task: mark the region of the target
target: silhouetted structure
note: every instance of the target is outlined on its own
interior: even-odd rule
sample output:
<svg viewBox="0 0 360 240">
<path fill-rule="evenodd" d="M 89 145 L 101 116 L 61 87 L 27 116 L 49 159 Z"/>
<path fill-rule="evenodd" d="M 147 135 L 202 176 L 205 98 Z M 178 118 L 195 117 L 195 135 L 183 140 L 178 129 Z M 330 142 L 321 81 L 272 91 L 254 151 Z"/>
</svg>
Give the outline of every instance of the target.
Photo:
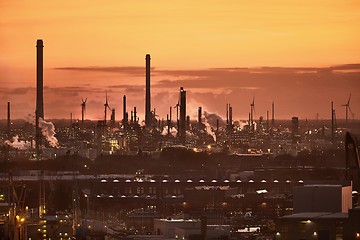
<svg viewBox="0 0 360 240">
<path fill-rule="evenodd" d="M 106 100 L 104 106 L 104 122 L 106 126 L 107 116 L 107 109 L 110 109 L 111 110 L 110 106 L 109 108 L 107 93 L 106 94 Z"/>
<path fill-rule="evenodd" d="M 348 132 L 346 132 L 345 141 L 346 163 L 346 176 L 347 180 L 352 181 L 353 186 L 353 190 L 358 191 L 360 191 L 360 156 L 358 146 L 359 146 L 357 137 L 356 136 Z"/>
<path fill-rule="evenodd" d="M 111 109 L 111 116 L 110 121 L 110 125 L 113 129 L 116 125 L 115 124 L 115 109 L 113 109 L 115 108 Z"/>
<path fill-rule="evenodd" d="M 334 142 L 335 124 L 335 111 L 333 106 L 333 102 L 331 102 L 331 141 Z"/>
<path fill-rule="evenodd" d="M 292 117 L 292 122 L 291 120 L 292 126 L 292 137 L 293 142 L 295 142 L 300 138 L 299 135 L 299 121 L 298 117 Z"/>
<path fill-rule="evenodd" d="M 137 115 L 137 110 L 135 106 L 133 111 L 134 119 L 134 123 L 137 123 L 138 122 Z"/>
<path fill-rule="evenodd" d="M 7 105 L 7 138 L 10 139 L 11 137 L 11 121 L 10 106 L 10 102 L 8 102 Z"/>
<path fill-rule="evenodd" d="M 87 98 L 84 100 L 82 97 L 82 105 L 81 103 L 82 111 L 82 125 L 84 125 L 85 115 L 86 110 L 86 106 Z"/>
<path fill-rule="evenodd" d="M 198 126 L 200 130 L 202 123 L 202 107 L 199 107 L 198 110 Z"/>
<path fill-rule="evenodd" d="M 123 98 L 123 122 L 122 122 L 125 129 L 126 129 L 126 128 L 128 121 L 128 113 L 126 111 L 126 95 L 124 95 Z"/>
<path fill-rule="evenodd" d="M 272 104 L 272 117 L 271 128 L 274 128 L 275 124 L 275 106 L 273 101 Z"/>
<path fill-rule="evenodd" d="M 233 128 L 232 112 L 232 108 L 230 104 L 226 104 L 226 129 L 228 132 L 229 133 L 230 133 L 232 128 Z"/>
<path fill-rule="evenodd" d="M 151 105 L 150 86 L 150 63 L 151 57 L 150 59 L 150 54 L 146 54 L 146 92 L 145 112 L 145 123 L 148 128 L 151 124 L 152 117 L 151 114 Z"/>
<path fill-rule="evenodd" d="M 350 112 L 353 116 L 353 113 L 350 107 L 351 94 L 350 93 L 348 100 L 346 104 L 342 104 L 341 106 L 344 106 L 346 109 L 346 128 L 348 125 L 348 111 L 350 111 Z"/>
<path fill-rule="evenodd" d="M 179 138 L 181 143 L 184 144 L 186 143 L 186 91 L 182 88 L 184 87 L 180 87 L 180 114 L 179 133 Z"/>
<path fill-rule="evenodd" d="M 255 109 L 255 97 L 253 97 L 253 99 L 250 105 L 250 125 L 251 131 L 254 131 L 255 129 L 254 121 Z"/>
<path fill-rule="evenodd" d="M 231 131 L 233 128 L 233 120 L 232 115 L 233 117 L 232 108 L 230 104 L 229 105 L 229 130 Z"/>
<path fill-rule="evenodd" d="M 36 46 L 37 50 L 37 84 L 36 105 L 36 110 L 35 114 L 36 122 L 36 152 L 39 153 L 41 144 L 41 130 L 39 127 L 39 118 L 40 118 L 44 119 L 44 115 L 43 94 L 43 40 L 39 39 Z"/>
</svg>

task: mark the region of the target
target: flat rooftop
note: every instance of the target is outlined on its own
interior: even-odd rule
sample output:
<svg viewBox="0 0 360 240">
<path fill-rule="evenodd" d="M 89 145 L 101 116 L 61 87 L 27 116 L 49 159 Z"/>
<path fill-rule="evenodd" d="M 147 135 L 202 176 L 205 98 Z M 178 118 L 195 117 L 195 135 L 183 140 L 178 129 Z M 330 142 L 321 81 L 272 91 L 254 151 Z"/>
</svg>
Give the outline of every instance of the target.
<svg viewBox="0 0 360 240">
<path fill-rule="evenodd" d="M 298 213 L 290 215 L 284 216 L 280 219 L 296 219 L 303 220 L 322 219 L 344 219 L 348 218 L 348 213 L 336 212 L 338 213 L 326 212 L 301 212 L 303 213 Z"/>
</svg>

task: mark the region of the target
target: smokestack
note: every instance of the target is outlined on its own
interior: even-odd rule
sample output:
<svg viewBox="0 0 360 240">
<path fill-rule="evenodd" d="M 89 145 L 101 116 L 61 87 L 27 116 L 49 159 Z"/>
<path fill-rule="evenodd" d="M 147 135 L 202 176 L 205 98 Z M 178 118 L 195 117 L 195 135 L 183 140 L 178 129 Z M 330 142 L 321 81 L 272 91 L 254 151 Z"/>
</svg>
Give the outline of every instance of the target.
<svg viewBox="0 0 360 240">
<path fill-rule="evenodd" d="M 134 108 L 134 112 L 133 110 L 134 118 L 134 122 L 137 123 L 137 111 L 135 106 Z"/>
<path fill-rule="evenodd" d="M 229 114 L 228 110 L 229 106 L 230 105 L 226 104 L 226 123 L 228 126 L 229 120 Z"/>
<path fill-rule="evenodd" d="M 130 120 L 131 124 L 134 122 L 133 115 L 133 111 L 131 111 L 131 122 Z"/>
<path fill-rule="evenodd" d="M 167 114 L 167 128 L 168 136 L 170 133 L 170 123 L 169 114 Z M 171 109 L 171 108 L 170 107 L 170 109 Z"/>
<path fill-rule="evenodd" d="M 10 102 L 8 102 L 7 105 L 7 136 L 9 140 L 11 137 L 11 121 L 10 106 Z"/>
<path fill-rule="evenodd" d="M 37 49 L 37 64 L 36 69 L 37 83 L 36 106 L 35 116 L 36 120 L 36 151 L 38 155 L 40 153 L 40 149 L 42 136 L 41 130 L 39 127 L 39 118 L 40 118 L 44 119 L 44 115 L 43 94 L 43 47 L 43 42 L 40 38 L 39 40 L 38 38 L 36 47 Z"/>
<path fill-rule="evenodd" d="M 272 102 L 272 120 L 271 127 L 274 128 L 275 120 L 275 111 L 274 102 Z"/>
<path fill-rule="evenodd" d="M 170 105 L 170 109 L 169 118 L 171 124 L 172 118 L 172 107 Z"/>
<path fill-rule="evenodd" d="M 202 107 L 199 107 L 198 110 L 198 125 L 200 129 L 202 122 L 202 118 L 201 120 L 202 116 Z"/>
<path fill-rule="evenodd" d="M 269 112 L 267 109 L 267 120 L 266 121 L 267 131 L 269 131 Z"/>
<path fill-rule="evenodd" d="M 85 100 L 82 98 L 81 97 L 82 103 L 81 105 L 82 109 L 82 125 L 84 128 L 84 122 L 85 116 L 86 106 L 87 98 L 85 98 Z"/>
<path fill-rule="evenodd" d="M 180 89 L 180 126 L 179 132 L 180 136 L 180 142 L 183 144 L 187 143 L 186 142 L 186 91 L 185 91 L 182 86 Z"/>
<path fill-rule="evenodd" d="M 291 124 L 292 122 L 292 132 L 293 142 L 297 141 L 296 140 L 296 137 L 299 133 L 299 121 L 298 117 L 292 117 Z"/>
<path fill-rule="evenodd" d="M 150 99 L 151 101 L 150 94 L 150 63 L 151 57 L 150 59 L 150 54 L 146 54 L 146 91 L 146 95 L 145 112 L 145 124 L 148 128 L 150 126 L 151 122 L 151 104 Z"/>
<path fill-rule="evenodd" d="M 126 106 L 126 95 L 124 95 L 123 98 L 123 124 L 124 128 L 126 126 L 128 121 L 127 117 Z"/>
<path fill-rule="evenodd" d="M 331 138 L 333 143 L 334 141 L 334 135 L 335 129 L 334 118 L 335 120 L 334 115 L 334 111 L 333 102 L 331 102 Z"/>
<path fill-rule="evenodd" d="M 36 107 L 37 115 L 38 119 L 40 117 L 44 119 L 44 115 L 43 96 L 43 42 L 40 38 L 37 42 L 36 49 L 37 47 L 37 90 Z"/>
<path fill-rule="evenodd" d="M 190 117 L 191 116 L 187 115 L 186 120 L 186 129 L 189 130 L 190 128 Z"/>
<path fill-rule="evenodd" d="M 232 108 L 229 103 L 229 129 L 231 129 L 232 131 L 233 127 L 232 112 Z"/>
</svg>

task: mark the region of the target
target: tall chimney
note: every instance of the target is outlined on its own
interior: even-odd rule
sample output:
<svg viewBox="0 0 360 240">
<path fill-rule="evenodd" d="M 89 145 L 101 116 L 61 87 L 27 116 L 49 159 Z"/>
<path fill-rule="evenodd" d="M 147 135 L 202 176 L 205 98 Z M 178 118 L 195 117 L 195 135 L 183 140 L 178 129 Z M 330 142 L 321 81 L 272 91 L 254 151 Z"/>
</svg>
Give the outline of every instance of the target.
<svg viewBox="0 0 360 240">
<path fill-rule="evenodd" d="M 40 38 L 39 40 L 38 38 L 36 47 L 37 49 L 37 63 L 36 70 L 37 82 L 36 87 L 37 85 L 36 104 L 35 118 L 36 130 L 36 151 L 38 155 L 40 152 L 40 148 L 42 139 L 42 135 L 41 130 L 39 127 L 39 118 L 40 118 L 44 119 L 44 115 L 43 94 L 43 42 Z"/>
<path fill-rule="evenodd" d="M 167 114 L 167 128 L 168 136 L 170 133 L 170 123 L 169 114 Z"/>
<path fill-rule="evenodd" d="M 226 104 L 226 125 L 228 125 L 229 121 L 229 114 L 228 110 L 229 106 L 230 105 Z"/>
<path fill-rule="evenodd" d="M 134 108 L 134 112 L 133 110 L 134 118 L 134 122 L 137 123 L 137 111 L 135 106 Z"/>
<path fill-rule="evenodd" d="M 334 111 L 333 102 L 331 102 L 331 141 L 334 142 L 334 135 L 335 129 L 334 118 L 335 120 L 334 115 Z"/>
<path fill-rule="evenodd" d="M 128 121 L 127 117 L 126 108 L 126 95 L 124 95 L 123 98 L 123 124 L 124 128 L 126 126 Z"/>
<path fill-rule="evenodd" d="M 148 128 L 150 126 L 151 122 L 151 109 L 150 86 L 150 63 L 151 57 L 150 59 L 150 54 L 146 54 L 146 90 L 145 115 L 145 124 Z"/>
<path fill-rule="evenodd" d="M 37 92 L 36 105 L 37 117 L 39 117 L 44 118 L 44 114 L 43 97 L 43 42 L 40 38 L 37 42 L 36 49 L 37 47 Z"/>
<path fill-rule="evenodd" d="M 11 122 L 10 107 L 10 102 L 8 102 L 7 105 L 7 136 L 9 140 L 11 137 Z"/>
<path fill-rule="evenodd" d="M 232 131 L 233 127 L 232 112 L 232 108 L 229 103 L 229 129 L 231 129 Z"/>
<path fill-rule="evenodd" d="M 198 123 L 199 129 L 201 127 L 202 119 L 201 120 L 202 116 L 202 107 L 199 107 L 198 110 Z"/>
<path fill-rule="evenodd" d="M 182 86 L 180 89 L 180 126 L 179 132 L 180 136 L 180 142 L 183 144 L 187 143 L 186 142 L 186 91 L 185 91 Z"/>
<path fill-rule="evenodd" d="M 272 102 L 272 118 L 271 127 L 274 128 L 275 120 L 275 111 L 274 102 Z"/>
<path fill-rule="evenodd" d="M 172 118 L 172 107 L 170 106 L 169 119 L 171 124 Z"/>
</svg>

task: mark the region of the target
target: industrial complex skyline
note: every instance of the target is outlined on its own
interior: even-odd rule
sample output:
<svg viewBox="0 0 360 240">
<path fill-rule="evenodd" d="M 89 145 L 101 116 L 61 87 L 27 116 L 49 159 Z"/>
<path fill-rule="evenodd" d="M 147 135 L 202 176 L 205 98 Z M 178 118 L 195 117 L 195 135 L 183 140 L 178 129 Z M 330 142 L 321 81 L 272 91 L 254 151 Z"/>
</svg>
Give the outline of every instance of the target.
<svg viewBox="0 0 360 240">
<path fill-rule="evenodd" d="M 54 1 L 36 0 L 0 1 L 0 240 L 44 239 L 174 240 L 303 239 L 360 239 L 360 14 L 360 0 L 267 0 L 247 1 L 243 0 L 171 1 L 162 0 Z"/>
<path fill-rule="evenodd" d="M 43 105 L 48 118 L 69 118 L 72 112 L 74 119 L 81 119 L 81 98 L 88 98 L 86 119 L 101 120 L 106 91 L 110 106 L 122 112 L 122 95 L 127 95 L 128 106 L 137 106 L 139 119 L 145 120 L 145 77 L 144 54 L 152 54 L 151 106 L 156 109 L 160 118 L 165 118 L 169 107 L 178 102 L 178 89 L 182 86 L 187 90 L 188 114 L 196 118 L 198 106 L 202 106 L 204 111 L 216 113 L 225 118 L 225 103 L 232 103 L 235 120 L 246 120 L 254 95 L 256 100 L 256 118 L 266 115 L 266 111 L 271 109 L 271 103 L 275 100 L 277 107 L 277 118 L 288 119 L 295 115 L 303 119 L 330 119 L 329 106 L 333 100 L 338 119 L 345 119 L 345 105 L 351 92 L 351 108 L 355 115 L 360 111 L 360 97 L 355 90 L 360 89 L 359 76 L 360 68 L 357 43 L 359 39 L 356 29 L 360 19 L 356 12 L 359 6 L 355 1 L 331 1 L 324 4 L 307 1 L 301 3 L 275 2 L 244 3 L 230 2 L 224 5 L 210 0 L 205 7 L 198 2 L 191 7 L 186 3 L 170 5 L 160 1 L 150 3 L 119 3 L 118 12 L 112 10 L 117 3 L 106 6 L 94 3 L 85 8 L 75 3 L 63 2 L 55 6 L 42 3 L 42 11 L 30 2 L 16 3 L 1 3 L 1 18 L 2 30 L 0 36 L 2 55 L 0 59 L 0 105 L 5 106 L 9 100 L 12 104 L 12 117 L 23 119 L 34 114 L 36 68 L 33 48 L 35 39 L 44 39 L 44 96 L 46 100 Z M 4 107 L 0 119 L 6 118 L 6 108 Z M 325 17 L 318 17 L 321 11 Z M 14 30 L 19 38 L 14 38 Z M 80 31 L 74 31 L 76 26 Z"/>
</svg>

